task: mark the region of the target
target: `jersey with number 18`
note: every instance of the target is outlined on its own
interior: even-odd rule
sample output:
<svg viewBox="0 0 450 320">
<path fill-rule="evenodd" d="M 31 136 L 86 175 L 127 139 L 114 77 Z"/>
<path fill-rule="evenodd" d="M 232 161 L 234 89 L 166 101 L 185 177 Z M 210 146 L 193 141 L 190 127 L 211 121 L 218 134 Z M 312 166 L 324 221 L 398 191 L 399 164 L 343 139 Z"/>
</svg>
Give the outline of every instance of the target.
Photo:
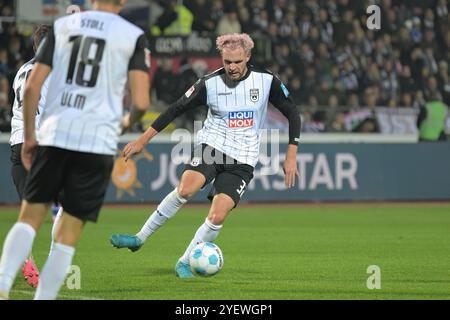
<svg viewBox="0 0 450 320">
<path fill-rule="evenodd" d="M 123 99 L 128 71 L 133 70 L 147 71 L 150 66 L 150 56 L 147 46 L 147 41 L 142 30 L 117 15 L 101 11 L 86 11 L 61 18 L 55 21 L 53 30 L 49 33 L 39 48 L 36 57 L 36 61 L 51 66 L 52 70 L 47 97 L 47 104 L 42 115 L 41 126 L 38 135 L 39 144 L 43 146 L 52 146 L 75 151 L 109 155 L 115 155 L 123 112 Z"/>
</svg>

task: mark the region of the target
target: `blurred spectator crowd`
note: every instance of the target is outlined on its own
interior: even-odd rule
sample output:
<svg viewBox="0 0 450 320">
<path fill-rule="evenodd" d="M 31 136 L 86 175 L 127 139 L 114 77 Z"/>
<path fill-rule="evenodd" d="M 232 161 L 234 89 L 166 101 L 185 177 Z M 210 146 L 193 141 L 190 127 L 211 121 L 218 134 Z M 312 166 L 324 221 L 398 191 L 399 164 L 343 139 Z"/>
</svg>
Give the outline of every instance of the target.
<svg viewBox="0 0 450 320">
<path fill-rule="evenodd" d="M 0 132 L 5 132 L 10 131 L 10 124 L 12 103 L 15 97 L 12 88 L 12 84 L 16 73 L 23 64 L 33 57 L 32 41 L 29 35 L 25 35 L 20 33 L 14 20 L 13 4 L 13 0 L 0 0 L 0 24 Z"/>
<path fill-rule="evenodd" d="M 203 36 L 245 32 L 254 37 L 264 37 L 271 41 L 271 57 L 254 54 L 252 63 L 266 68 L 278 75 L 287 85 L 295 102 L 299 105 L 305 122 L 320 124 L 313 131 L 324 131 L 343 132 L 348 131 L 344 124 L 345 114 L 350 110 L 380 106 L 395 108 L 407 107 L 418 108 L 427 101 L 441 100 L 450 106 L 450 80 L 449 73 L 450 51 L 450 8 L 448 0 L 302 0 L 153 0 L 151 4 L 158 8 L 158 14 L 152 21 L 150 36 L 169 35 L 189 35 L 193 33 Z M 14 75 L 20 65 L 32 56 L 30 38 L 19 34 L 14 23 L 2 22 L 0 29 L 0 110 L 9 110 L 14 96 L 10 89 Z M 178 74 L 173 74 L 170 66 L 164 67 L 164 60 L 154 78 L 154 88 L 157 98 L 168 104 L 179 98 L 167 89 L 168 79 L 177 79 Z M 381 10 L 381 30 L 369 30 L 366 24 L 368 16 L 365 9 L 372 4 L 377 4 Z M 11 0 L 0 0 L 0 16 L 12 16 Z M 185 79 L 195 79 L 196 75 L 189 66 L 179 68 L 179 74 L 188 71 Z M 365 131 L 377 131 L 376 126 L 368 126 Z M 190 84 L 181 85 L 180 93 Z M 0 111 L 3 118 L 9 112 Z M 4 129 L 0 123 L 0 132 Z"/>
<path fill-rule="evenodd" d="M 300 106 L 305 123 L 304 130 L 317 131 L 348 131 L 344 124 L 346 111 L 368 107 L 372 108 L 378 106 L 419 108 L 427 101 L 439 99 L 450 105 L 450 93 L 449 63 L 450 59 L 450 23 L 449 4 L 447 0 L 384 0 L 376 1 L 346 0 L 306 0 L 302 1 L 288 0 L 238 0 L 234 1 L 220 0 L 184 0 L 183 5 L 185 10 L 193 11 L 192 20 L 180 19 L 191 24 L 191 28 L 180 27 L 175 29 L 185 35 L 195 32 L 201 35 L 245 32 L 255 37 L 268 37 L 271 42 L 271 60 L 257 56 L 253 58 L 253 63 L 267 68 L 279 76 L 287 85 L 295 102 Z M 168 12 L 177 12 L 180 3 L 176 1 L 159 1 L 165 10 L 154 24 L 158 26 L 158 34 L 169 34 L 173 31 Z M 365 10 L 372 4 L 377 4 L 381 10 L 381 30 L 368 30 L 366 23 L 368 15 Z M 376 125 L 366 125 L 359 129 L 376 132 Z M 171 19 L 177 19 L 175 13 Z"/>
</svg>

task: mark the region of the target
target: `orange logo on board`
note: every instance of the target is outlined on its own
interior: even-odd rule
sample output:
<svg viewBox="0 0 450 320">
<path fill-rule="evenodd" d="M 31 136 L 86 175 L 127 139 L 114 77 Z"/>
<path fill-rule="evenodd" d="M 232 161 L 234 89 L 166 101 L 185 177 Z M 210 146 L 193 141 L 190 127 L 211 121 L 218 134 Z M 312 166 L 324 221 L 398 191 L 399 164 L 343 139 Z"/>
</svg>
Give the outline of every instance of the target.
<svg viewBox="0 0 450 320">
<path fill-rule="evenodd" d="M 135 192 L 135 188 L 142 188 L 142 183 L 138 179 L 137 175 L 138 173 L 137 166 L 137 162 L 142 159 L 146 159 L 148 161 L 153 161 L 153 155 L 144 150 L 144 151 L 133 159 L 129 159 L 126 162 L 124 156 L 116 157 L 112 174 L 112 183 L 116 186 L 117 190 L 116 195 L 118 199 L 121 199 L 125 193 L 133 197 L 136 196 Z"/>
</svg>

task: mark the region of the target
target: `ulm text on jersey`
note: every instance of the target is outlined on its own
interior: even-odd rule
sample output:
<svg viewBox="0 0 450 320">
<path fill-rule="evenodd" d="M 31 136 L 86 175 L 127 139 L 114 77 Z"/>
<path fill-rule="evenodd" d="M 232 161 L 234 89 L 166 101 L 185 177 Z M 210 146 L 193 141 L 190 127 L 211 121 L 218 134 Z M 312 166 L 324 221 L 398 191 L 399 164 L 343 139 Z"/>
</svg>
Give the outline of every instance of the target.
<svg viewBox="0 0 450 320">
<path fill-rule="evenodd" d="M 74 96 L 74 94 L 69 92 L 63 92 L 62 95 L 61 102 L 61 106 L 65 106 L 71 108 L 75 108 L 81 110 L 83 110 L 86 101 L 86 97 L 83 95 L 78 94 Z"/>
</svg>

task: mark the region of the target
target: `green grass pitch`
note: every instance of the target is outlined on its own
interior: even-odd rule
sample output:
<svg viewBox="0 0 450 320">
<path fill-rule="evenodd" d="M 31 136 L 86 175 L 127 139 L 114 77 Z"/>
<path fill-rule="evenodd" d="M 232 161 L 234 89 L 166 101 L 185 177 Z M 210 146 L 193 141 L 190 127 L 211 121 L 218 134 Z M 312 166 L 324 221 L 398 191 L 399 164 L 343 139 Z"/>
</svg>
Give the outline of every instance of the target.
<svg viewBox="0 0 450 320">
<path fill-rule="evenodd" d="M 87 224 L 72 263 L 81 267 L 81 290 L 69 290 L 65 284 L 60 293 L 60 299 L 179 299 L 186 300 L 207 299 L 294 300 L 311 299 L 450 299 L 450 204 L 415 205 L 379 204 L 330 206 L 317 204 L 293 206 L 242 206 L 232 212 L 216 242 L 224 252 L 224 269 L 214 277 L 183 280 L 175 277 L 174 265 L 206 215 L 208 207 L 185 207 L 150 239 L 139 251 L 132 253 L 124 249 L 118 250 L 109 245 L 109 236 L 114 233 L 136 233 L 155 206 L 144 208 L 103 208 L 98 224 Z M 40 269 L 46 258 L 50 242 L 50 217 L 36 238 L 33 253 Z M 17 209 L 0 209 L 0 246 L 17 216 Z M 25 282 L 19 273 L 11 294 L 11 299 L 31 299 L 34 291 Z M 367 281 L 371 274 L 366 272 L 370 264 L 379 266 L 381 273 L 381 289 L 368 290 Z"/>
</svg>

